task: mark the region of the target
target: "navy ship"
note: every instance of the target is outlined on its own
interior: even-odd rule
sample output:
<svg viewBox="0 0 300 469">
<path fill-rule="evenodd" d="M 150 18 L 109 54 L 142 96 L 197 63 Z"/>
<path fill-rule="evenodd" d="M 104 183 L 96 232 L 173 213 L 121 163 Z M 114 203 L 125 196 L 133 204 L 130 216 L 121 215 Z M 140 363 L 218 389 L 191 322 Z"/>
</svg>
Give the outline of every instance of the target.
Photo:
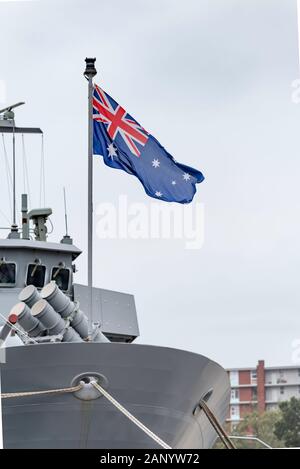
<svg viewBox="0 0 300 469">
<path fill-rule="evenodd" d="M 218 435 L 229 448 L 231 443 L 222 429 L 226 418 L 230 399 L 230 387 L 227 373 L 220 365 L 202 355 L 176 349 L 134 343 L 139 334 L 137 315 L 133 295 L 94 287 L 92 283 L 92 273 L 90 264 L 88 285 L 77 284 L 75 280 L 75 260 L 82 254 L 67 232 L 58 243 L 48 241 L 48 225 L 52 212 L 51 208 L 28 209 L 28 195 L 22 194 L 21 222 L 17 223 L 15 176 L 15 139 L 18 134 L 43 134 L 39 128 L 16 127 L 13 106 L 0 111 L 0 133 L 13 138 L 13 223 L 0 241 L 0 340 L 3 446 L 8 449 L 19 448 L 95 448 L 102 449 L 125 448 L 211 448 Z M 93 75 L 91 59 L 87 59 L 86 73 L 90 87 Z M 92 242 L 92 214 L 89 212 L 89 242 Z M 92 261 L 92 249 L 90 243 L 88 255 Z M 93 190 L 89 187 L 89 203 Z"/>
</svg>

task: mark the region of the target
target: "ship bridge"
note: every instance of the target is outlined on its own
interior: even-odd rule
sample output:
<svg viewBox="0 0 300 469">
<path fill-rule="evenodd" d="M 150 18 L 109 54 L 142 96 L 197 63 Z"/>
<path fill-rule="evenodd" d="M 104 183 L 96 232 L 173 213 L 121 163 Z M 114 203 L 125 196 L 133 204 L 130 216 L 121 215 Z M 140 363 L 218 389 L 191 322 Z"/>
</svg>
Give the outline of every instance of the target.
<svg viewBox="0 0 300 469">
<path fill-rule="evenodd" d="M 113 342 L 131 342 L 139 335 L 139 331 L 134 296 L 130 294 L 94 287 L 92 289 L 92 307 L 89 311 L 90 304 L 89 299 L 91 292 L 89 286 L 73 283 L 75 268 L 74 262 L 81 253 L 80 249 L 73 245 L 70 238 L 65 238 L 59 243 L 45 241 L 14 238 L 0 239 L 0 302 L 1 308 L 0 313 L 7 318 L 11 309 L 18 300 L 19 295 L 23 288 L 29 285 L 34 285 L 39 291 L 51 281 L 55 281 L 60 289 L 74 301 L 78 301 L 91 322 L 100 323 L 102 332 Z M 5 321 L 0 316 L 0 326 Z"/>
<path fill-rule="evenodd" d="M 73 294 L 73 276 L 74 266 L 73 262 L 81 253 L 80 249 L 72 244 L 56 243 L 34 240 L 18 239 L 0 239 L 0 295 L 1 313 L 6 316 L 10 309 L 13 305 L 20 291 L 26 286 L 33 285 L 41 290 L 48 283 L 53 280 L 57 283 L 60 289 L 70 296 Z"/>
</svg>

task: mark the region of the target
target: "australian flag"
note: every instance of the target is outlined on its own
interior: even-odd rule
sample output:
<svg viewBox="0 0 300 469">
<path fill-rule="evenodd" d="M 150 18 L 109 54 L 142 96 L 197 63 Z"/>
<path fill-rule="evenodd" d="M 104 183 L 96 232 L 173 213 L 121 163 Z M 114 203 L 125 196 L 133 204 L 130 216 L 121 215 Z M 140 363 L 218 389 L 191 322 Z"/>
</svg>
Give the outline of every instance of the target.
<svg viewBox="0 0 300 469">
<path fill-rule="evenodd" d="M 117 103 L 106 93 L 95 84 L 93 96 L 93 126 L 94 130 L 93 147 L 94 154 L 103 156 L 105 164 L 113 168 L 120 169 L 135 176 L 139 179 L 148 195 L 154 198 L 170 202 L 187 203 L 191 202 L 196 191 L 196 185 L 204 180 L 203 174 L 197 170 L 177 162 L 152 135 L 151 135 Z"/>
</svg>

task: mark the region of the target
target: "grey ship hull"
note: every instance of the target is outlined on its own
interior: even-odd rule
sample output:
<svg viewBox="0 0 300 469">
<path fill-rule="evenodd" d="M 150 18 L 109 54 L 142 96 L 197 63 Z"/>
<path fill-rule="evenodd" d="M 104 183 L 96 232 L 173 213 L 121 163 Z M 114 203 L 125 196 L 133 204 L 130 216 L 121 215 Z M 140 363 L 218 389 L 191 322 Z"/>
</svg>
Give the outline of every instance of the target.
<svg viewBox="0 0 300 469">
<path fill-rule="evenodd" d="M 7 348 L 6 363 L 2 365 L 2 392 L 34 391 L 68 387 L 75 376 L 87 372 L 102 373 L 108 380 L 107 390 L 129 410 L 155 433 L 173 448 L 210 448 L 217 437 L 202 410 L 193 415 L 194 410 L 201 398 L 212 390 L 212 394 L 207 402 L 221 423 L 224 423 L 228 407 L 230 388 L 226 372 L 216 363 L 203 356 L 188 352 L 167 348 L 133 344 L 109 343 L 60 343 L 56 344 L 33 345 Z M 83 401 L 70 394 L 22 397 L 2 400 L 4 448 L 159 448 L 154 442 L 116 409 L 103 396 L 93 401 Z"/>
</svg>

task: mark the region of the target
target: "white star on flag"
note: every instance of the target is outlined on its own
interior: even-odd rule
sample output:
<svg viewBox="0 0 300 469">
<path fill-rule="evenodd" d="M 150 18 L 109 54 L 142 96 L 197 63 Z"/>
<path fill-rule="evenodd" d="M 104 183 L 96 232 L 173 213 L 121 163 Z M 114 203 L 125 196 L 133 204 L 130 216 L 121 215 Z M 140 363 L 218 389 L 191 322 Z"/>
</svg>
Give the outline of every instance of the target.
<svg viewBox="0 0 300 469">
<path fill-rule="evenodd" d="M 111 143 L 107 148 L 108 152 L 108 156 L 113 160 L 116 155 L 117 157 L 117 150 L 113 143 Z"/>
<path fill-rule="evenodd" d="M 162 195 L 163 194 L 159 191 L 156 191 L 155 194 L 157 197 L 161 197 Z"/>
<path fill-rule="evenodd" d="M 189 181 L 191 177 L 188 173 L 184 173 L 183 178 L 185 181 Z"/>
<path fill-rule="evenodd" d="M 152 166 L 155 168 L 158 168 L 160 165 L 160 161 L 158 159 L 154 159 L 152 162 Z"/>
<path fill-rule="evenodd" d="M 176 185 L 176 181 L 174 179 L 172 182 L 172 185 Z"/>
</svg>

